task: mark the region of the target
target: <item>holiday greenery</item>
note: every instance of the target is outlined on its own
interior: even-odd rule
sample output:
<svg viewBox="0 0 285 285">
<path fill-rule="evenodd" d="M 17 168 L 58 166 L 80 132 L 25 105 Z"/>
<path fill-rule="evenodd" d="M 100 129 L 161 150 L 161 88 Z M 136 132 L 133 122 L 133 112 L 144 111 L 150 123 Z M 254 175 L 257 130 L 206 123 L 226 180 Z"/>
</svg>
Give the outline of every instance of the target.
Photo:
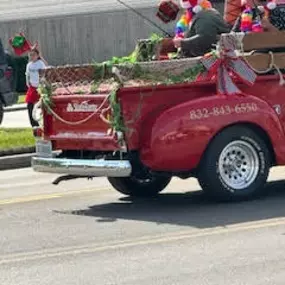
<svg viewBox="0 0 285 285">
<path fill-rule="evenodd" d="M 117 92 L 119 88 L 115 88 L 115 89 L 111 91 L 109 98 L 109 102 L 111 107 L 112 113 L 111 117 L 109 118 L 112 128 L 117 131 L 126 131 L 126 129 L 121 113 L 121 106 L 117 98 Z"/>
<path fill-rule="evenodd" d="M 53 91 L 52 87 L 49 83 L 44 80 L 43 79 L 38 89 L 39 94 L 40 94 L 43 105 L 47 110 L 49 113 L 49 110 L 52 106 L 52 99 Z"/>
</svg>

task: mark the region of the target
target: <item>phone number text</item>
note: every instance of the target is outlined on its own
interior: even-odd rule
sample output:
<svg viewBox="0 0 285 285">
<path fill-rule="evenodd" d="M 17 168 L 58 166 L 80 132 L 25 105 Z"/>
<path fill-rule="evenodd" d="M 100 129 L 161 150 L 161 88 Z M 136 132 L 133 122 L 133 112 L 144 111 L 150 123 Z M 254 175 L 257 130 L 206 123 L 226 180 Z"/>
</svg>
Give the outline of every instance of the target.
<svg viewBox="0 0 285 285">
<path fill-rule="evenodd" d="M 205 108 L 195 109 L 190 111 L 190 118 L 191 120 L 195 120 L 206 119 L 206 118 L 222 116 L 234 114 L 238 114 L 255 112 L 259 109 L 258 108 L 257 104 L 253 103 L 243 103 L 233 106 L 228 105 L 218 106 L 220 107 Z"/>
</svg>

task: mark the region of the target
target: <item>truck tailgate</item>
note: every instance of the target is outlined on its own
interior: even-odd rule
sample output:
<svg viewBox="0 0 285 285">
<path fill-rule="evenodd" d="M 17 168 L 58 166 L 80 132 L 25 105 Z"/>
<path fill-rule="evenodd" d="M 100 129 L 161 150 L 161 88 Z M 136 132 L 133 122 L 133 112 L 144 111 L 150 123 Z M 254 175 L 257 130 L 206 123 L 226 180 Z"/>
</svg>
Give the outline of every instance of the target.
<svg viewBox="0 0 285 285">
<path fill-rule="evenodd" d="M 53 114 L 51 114 L 46 111 L 44 113 L 44 121 L 45 139 L 52 140 L 54 149 L 77 150 L 100 150 L 104 151 L 117 149 L 118 147 L 116 140 L 108 131 L 110 129 L 110 125 L 100 117 L 101 112 L 98 112 L 98 109 L 106 109 L 106 117 L 108 113 L 107 109 L 109 108 L 108 94 L 101 94 L 99 95 L 68 95 L 54 96 L 52 108 Z"/>
</svg>

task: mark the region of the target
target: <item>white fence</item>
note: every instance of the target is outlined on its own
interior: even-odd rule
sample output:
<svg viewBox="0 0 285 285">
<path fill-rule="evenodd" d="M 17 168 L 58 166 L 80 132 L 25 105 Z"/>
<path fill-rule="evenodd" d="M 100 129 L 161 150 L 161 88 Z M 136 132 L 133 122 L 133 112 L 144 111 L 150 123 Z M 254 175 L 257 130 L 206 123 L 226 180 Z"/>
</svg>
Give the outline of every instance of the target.
<svg viewBox="0 0 285 285">
<path fill-rule="evenodd" d="M 63 16 L 20 20 L 15 20 L 0 22 L 0 37 L 3 41 L 5 46 L 8 46 L 8 39 L 16 33 L 23 30 L 31 41 L 39 41 L 42 52 L 50 64 L 55 65 L 81 63 L 89 63 L 93 61 L 102 61 L 108 59 L 113 56 L 121 56 L 126 55 L 134 49 L 136 39 L 148 37 L 152 32 L 158 32 L 158 30 L 147 22 L 129 10 L 106 11 L 102 11 L 99 13 L 68 15 Z M 155 16 L 156 8 L 143 8 L 137 9 L 143 14 L 156 22 L 169 32 L 173 32 L 173 24 L 168 26 L 158 21 Z M 220 4 L 217 8 L 221 8 Z"/>
</svg>

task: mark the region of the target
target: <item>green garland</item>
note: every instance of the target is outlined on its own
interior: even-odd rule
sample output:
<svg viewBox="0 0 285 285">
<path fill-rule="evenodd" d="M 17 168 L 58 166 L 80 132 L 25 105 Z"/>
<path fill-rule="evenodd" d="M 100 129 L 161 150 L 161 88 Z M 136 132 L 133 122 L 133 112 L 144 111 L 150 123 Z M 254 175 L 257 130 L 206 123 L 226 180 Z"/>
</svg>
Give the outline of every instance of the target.
<svg viewBox="0 0 285 285">
<path fill-rule="evenodd" d="M 174 84 L 191 82 L 195 80 L 196 80 L 197 76 L 203 72 L 205 71 L 205 67 L 200 63 L 191 68 L 189 68 L 183 71 L 181 74 L 177 75 L 170 75 L 168 79 L 163 83 L 168 84 Z"/>
<path fill-rule="evenodd" d="M 42 81 L 40 85 L 39 86 L 38 91 L 41 97 L 41 99 L 43 103 L 43 108 L 45 108 L 49 113 L 49 107 L 50 109 L 53 105 L 52 96 L 53 94 L 53 90 L 51 85 L 45 81 Z"/>
<path fill-rule="evenodd" d="M 111 107 L 112 112 L 111 116 L 109 120 L 111 125 L 114 130 L 123 132 L 127 130 L 123 121 L 120 102 L 118 102 L 117 93 L 120 87 L 118 87 L 111 91 L 109 98 L 109 103 Z"/>
</svg>

